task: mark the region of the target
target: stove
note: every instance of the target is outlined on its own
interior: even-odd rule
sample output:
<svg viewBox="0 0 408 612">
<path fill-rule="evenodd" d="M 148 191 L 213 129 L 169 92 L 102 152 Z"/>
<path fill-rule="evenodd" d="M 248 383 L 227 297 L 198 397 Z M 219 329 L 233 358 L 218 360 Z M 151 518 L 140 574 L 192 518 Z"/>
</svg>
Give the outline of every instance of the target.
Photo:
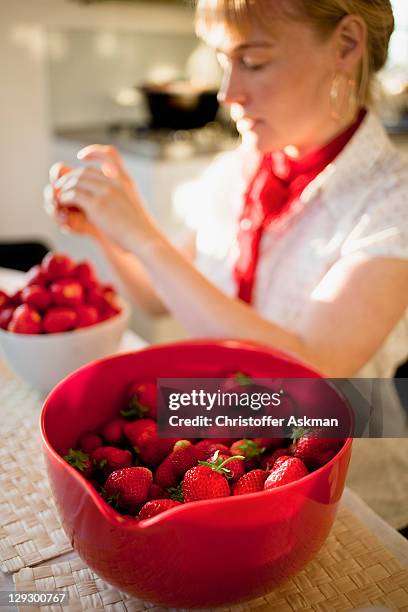
<svg viewBox="0 0 408 612">
<path fill-rule="evenodd" d="M 137 155 L 144 158 L 159 160 L 182 160 L 195 157 L 215 155 L 220 152 L 236 148 L 238 141 L 238 136 L 234 126 L 215 122 L 210 123 L 202 128 L 189 130 L 175 130 L 153 129 L 148 126 L 121 122 L 115 122 L 107 125 L 65 130 L 58 130 L 56 135 L 62 138 L 88 144 L 94 143 L 114 145 L 123 152 Z"/>
</svg>

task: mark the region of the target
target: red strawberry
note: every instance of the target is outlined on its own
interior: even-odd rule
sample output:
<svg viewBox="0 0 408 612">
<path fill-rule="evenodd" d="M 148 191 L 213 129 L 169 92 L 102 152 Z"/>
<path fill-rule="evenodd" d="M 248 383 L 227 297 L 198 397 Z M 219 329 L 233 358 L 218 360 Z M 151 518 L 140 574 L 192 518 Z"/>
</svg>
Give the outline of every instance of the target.
<svg viewBox="0 0 408 612">
<path fill-rule="evenodd" d="M 45 286 L 47 282 L 47 279 L 40 265 L 35 265 L 26 273 L 25 278 L 26 286 L 35 285 Z"/>
<path fill-rule="evenodd" d="M 146 418 L 133 421 L 125 424 L 123 430 L 126 437 L 130 442 L 133 446 L 137 446 L 139 436 L 143 434 L 146 431 L 157 431 L 157 426 L 156 422 L 151 419 Z"/>
<path fill-rule="evenodd" d="M 234 483 L 245 473 L 245 465 L 243 459 L 234 459 L 228 463 L 226 477 L 231 485 Z M 217 450 L 214 455 L 208 459 L 208 462 L 217 465 L 219 465 L 229 457 L 221 453 L 219 455 Z"/>
<path fill-rule="evenodd" d="M 58 278 L 67 277 L 71 275 L 75 267 L 74 263 L 68 256 L 56 253 L 49 252 L 44 258 L 41 265 L 42 270 L 45 275 L 50 279 L 54 279 Z"/>
<path fill-rule="evenodd" d="M 91 460 L 88 454 L 83 452 L 79 450 L 69 449 L 68 454 L 63 457 L 69 464 L 83 474 L 84 477 L 88 479 L 92 476 L 93 471 L 93 465 Z"/>
<path fill-rule="evenodd" d="M 155 482 L 165 489 L 174 488 L 189 469 L 197 464 L 198 460 L 197 454 L 194 446 L 188 440 L 179 440 L 174 445 L 173 450 L 159 465 L 155 473 Z"/>
<path fill-rule="evenodd" d="M 231 454 L 230 449 L 226 446 L 222 444 L 214 442 L 210 439 L 203 439 L 195 444 L 195 448 L 198 456 L 198 460 L 205 461 L 210 457 L 218 450 L 222 454 L 230 456 Z"/>
<path fill-rule="evenodd" d="M 163 460 L 157 468 L 154 475 L 154 479 L 157 484 L 163 489 L 167 489 L 171 488 L 176 487 L 179 482 L 181 478 L 177 475 L 175 471 L 174 466 L 171 460 L 171 456 L 169 455 Z"/>
<path fill-rule="evenodd" d="M 169 498 L 170 494 L 165 490 L 157 484 L 153 482 L 150 487 L 148 494 L 147 501 L 151 500 Z"/>
<path fill-rule="evenodd" d="M 273 468 L 277 459 L 283 456 L 290 456 L 290 448 L 281 448 L 273 451 L 269 453 L 262 457 L 261 464 L 261 468 L 268 471 Z"/>
<path fill-rule="evenodd" d="M 8 326 L 8 330 L 15 333 L 28 334 L 38 334 L 42 332 L 41 318 L 40 314 L 36 310 L 25 304 L 22 304 L 16 308 Z"/>
<path fill-rule="evenodd" d="M 152 483 L 152 474 L 150 470 L 144 467 L 130 467 L 118 470 L 111 473 L 106 482 L 104 487 L 108 502 L 116 501 L 119 507 L 124 509 L 132 513 L 136 512 L 140 506 L 146 502 L 150 487 Z"/>
<path fill-rule="evenodd" d="M 54 281 L 50 286 L 50 290 L 53 303 L 57 306 L 77 306 L 83 302 L 84 293 L 81 284 L 77 281 L 70 278 L 64 278 Z"/>
<path fill-rule="evenodd" d="M 89 262 L 85 261 L 77 264 L 74 269 L 72 275 L 73 277 L 77 278 L 83 287 L 86 288 L 93 286 L 97 283 L 96 277 L 92 266 Z"/>
<path fill-rule="evenodd" d="M 103 287 L 95 286 L 91 286 L 86 293 L 86 302 L 94 306 L 98 311 L 101 321 L 111 317 L 120 312 L 120 308 L 117 305 L 115 301 L 112 297 L 112 291 L 106 291 Z"/>
<path fill-rule="evenodd" d="M 148 430 L 137 437 L 137 444 L 134 449 L 137 451 L 142 462 L 152 468 L 158 466 L 171 451 L 177 439 L 158 438 L 157 429 L 153 430 Z"/>
<path fill-rule="evenodd" d="M 4 308 L 0 311 L 0 328 L 6 330 L 12 318 L 15 309 L 14 305 L 10 307 Z"/>
<path fill-rule="evenodd" d="M 297 480 L 307 475 L 308 471 L 306 467 L 302 461 L 294 457 L 289 457 L 285 460 L 278 459 L 279 464 L 271 471 L 265 482 L 264 489 L 267 490 L 275 488 Z"/>
<path fill-rule="evenodd" d="M 231 445 L 230 450 L 232 455 L 243 455 L 249 459 L 258 457 L 263 453 L 265 449 L 257 444 L 254 440 L 246 439 L 242 439 L 235 442 Z"/>
<path fill-rule="evenodd" d="M 90 326 L 96 324 L 99 320 L 99 316 L 98 312 L 96 308 L 90 305 L 84 304 L 80 304 L 75 308 L 77 315 L 77 328 L 82 328 Z"/>
<path fill-rule="evenodd" d="M 269 471 L 272 471 L 277 468 L 279 467 L 288 459 L 292 457 L 289 455 L 282 455 L 275 460 L 272 470 Z"/>
<path fill-rule="evenodd" d="M 233 487 L 232 492 L 233 495 L 240 495 L 244 494 L 253 493 L 263 490 L 265 481 L 268 475 L 266 471 L 258 469 L 255 469 L 243 475 L 236 483 Z"/>
<path fill-rule="evenodd" d="M 224 392 L 247 393 L 253 382 L 250 376 L 240 371 L 237 371 L 232 374 L 228 375 L 222 386 Z"/>
<path fill-rule="evenodd" d="M 93 452 L 97 448 L 102 447 L 102 440 L 100 436 L 92 432 L 85 432 L 81 437 L 78 444 L 81 450 L 85 453 L 89 454 Z"/>
<path fill-rule="evenodd" d="M 266 448 L 260 447 L 257 443 L 252 440 L 248 439 L 243 439 L 235 442 L 231 445 L 230 450 L 232 455 L 245 455 L 245 470 L 250 471 L 254 469 L 258 466 L 260 457 Z"/>
<path fill-rule="evenodd" d="M 226 446 L 229 448 L 233 442 L 235 442 L 237 438 L 210 438 L 211 442 L 214 444 L 221 444 Z"/>
<path fill-rule="evenodd" d="M 105 299 L 108 305 L 115 309 L 117 307 L 117 303 L 116 300 L 117 296 L 115 288 L 111 285 L 106 285 L 102 287 L 102 292 Z"/>
<path fill-rule="evenodd" d="M 104 447 L 100 447 L 94 450 L 91 455 L 92 460 L 95 466 L 102 471 L 105 476 L 109 476 L 114 471 L 130 467 L 132 464 L 132 455 L 129 451 L 120 449 L 115 447 L 106 446 Z"/>
<path fill-rule="evenodd" d="M 192 468 L 187 471 L 182 482 L 182 494 L 185 503 L 190 502 L 213 498 L 225 497 L 230 495 L 230 490 L 228 482 L 225 476 L 228 463 L 234 459 L 229 457 L 218 465 L 207 462 L 199 462 L 199 465 Z"/>
<path fill-rule="evenodd" d="M 342 445 L 342 439 L 330 438 L 316 437 L 316 432 L 311 431 L 303 434 L 297 439 L 292 447 L 293 456 L 299 458 L 307 465 L 309 469 L 316 469 L 324 465 L 334 457 L 340 449 Z"/>
<path fill-rule="evenodd" d="M 126 425 L 126 421 L 121 418 L 117 418 L 110 421 L 103 426 L 100 432 L 104 439 L 107 444 L 112 446 L 116 446 L 120 445 L 123 441 L 124 437 L 124 426 Z"/>
<path fill-rule="evenodd" d="M 109 306 L 100 311 L 99 314 L 99 321 L 105 321 L 117 315 L 122 310 L 119 308 L 113 308 Z"/>
<path fill-rule="evenodd" d="M 11 305 L 18 306 L 22 304 L 22 290 L 18 290 L 10 296 L 9 300 Z"/>
<path fill-rule="evenodd" d="M 132 384 L 129 391 L 129 399 L 127 408 L 121 411 L 122 416 L 127 418 L 136 417 L 140 418 L 145 417 L 156 419 L 157 415 L 157 387 L 156 383 L 150 382 Z"/>
<path fill-rule="evenodd" d="M 9 297 L 4 291 L 0 290 L 0 310 L 4 308 L 8 305 L 9 301 Z"/>
<path fill-rule="evenodd" d="M 258 446 L 262 448 L 262 446 L 265 450 L 272 449 L 276 449 L 280 447 L 285 443 L 285 439 L 283 438 L 254 438 L 253 440 Z"/>
<path fill-rule="evenodd" d="M 187 471 L 182 483 L 182 490 L 184 501 L 187 502 L 197 501 L 205 499 L 215 498 L 229 496 L 230 494 L 229 484 L 223 474 L 215 471 L 210 467 L 203 465 L 198 465 Z"/>
<path fill-rule="evenodd" d="M 198 456 L 196 447 L 187 440 L 179 440 L 174 444 L 173 451 L 169 456 L 170 461 L 173 466 L 175 472 L 178 476 L 183 477 L 187 470 L 196 465 L 198 461 Z"/>
<path fill-rule="evenodd" d="M 46 310 L 49 306 L 51 302 L 51 296 L 49 292 L 44 286 L 32 284 L 22 290 L 22 301 L 32 307 L 38 310 Z"/>
<path fill-rule="evenodd" d="M 158 499 L 146 502 L 140 511 L 138 516 L 140 520 L 144 520 L 150 518 L 159 514 L 171 508 L 181 505 L 180 502 L 169 499 Z"/>
<path fill-rule="evenodd" d="M 52 307 L 45 313 L 43 321 L 43 328 L 46 333 L 59 333 L 69 331 L 75 328 L 77 320 L 77 314 L 73 309 L 61 307 Z"/>
</svg>

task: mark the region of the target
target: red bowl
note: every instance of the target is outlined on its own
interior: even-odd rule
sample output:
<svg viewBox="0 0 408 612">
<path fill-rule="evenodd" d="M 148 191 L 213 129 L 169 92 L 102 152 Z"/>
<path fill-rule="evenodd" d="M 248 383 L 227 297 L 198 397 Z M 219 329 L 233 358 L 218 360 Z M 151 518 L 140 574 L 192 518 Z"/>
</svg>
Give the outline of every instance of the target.
<svg viewBox="0 0 408 612">
<path fill-rule="evenodd" d="M 225 369 L 246 371 L 254 377 L 319 378 L 318 374 L 291 359 L 259 345 L 232 341 L 216 342 L 188 342 L 151 347 L 134 353 L 107 358 L 83 367 L 60 383 L 47 398 L 41 416 L 43 446 L 53 494 L 62 523 L 70 541 L 82 559 L 101 577 L 122 591 L 165 606 L 189 608 L 227 605 L 261 596 L 301 569 L 318 551 L 331 529 L 344 486 L 351 450 L 351 439 L 347 439 L 340 452 L 326 465 L 298 481 L 272 490 L 249 495 L 202 501 L 177 507 L 150 519 L 138 523 L 119 514 L 106 504 L 89 482 L 61 458 L 85 430 L 97 428 L 115 415 L 123 404 L 126 387 L 137 379 L 160 377 L 166 378 L 215 377 Z"/>
</svg>

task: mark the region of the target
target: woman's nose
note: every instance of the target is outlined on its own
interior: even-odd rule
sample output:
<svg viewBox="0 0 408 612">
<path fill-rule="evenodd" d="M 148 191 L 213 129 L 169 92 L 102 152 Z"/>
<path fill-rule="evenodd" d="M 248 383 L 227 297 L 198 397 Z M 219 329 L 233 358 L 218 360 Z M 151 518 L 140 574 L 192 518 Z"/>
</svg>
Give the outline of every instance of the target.
<svg viewBox="0 0 408 612">
<path fill-rule="evenodd" d="M 220 89 L 217 96 L 219 103 L 229 105 L 236 103 L 241 104 L 245 103 L 246 99 L 246 93 L 245 95 L 243 84 L 241 80 L 236 74 L 234 68 L 230 68 L 226 70 L 225 69 Z"/>
</svg>

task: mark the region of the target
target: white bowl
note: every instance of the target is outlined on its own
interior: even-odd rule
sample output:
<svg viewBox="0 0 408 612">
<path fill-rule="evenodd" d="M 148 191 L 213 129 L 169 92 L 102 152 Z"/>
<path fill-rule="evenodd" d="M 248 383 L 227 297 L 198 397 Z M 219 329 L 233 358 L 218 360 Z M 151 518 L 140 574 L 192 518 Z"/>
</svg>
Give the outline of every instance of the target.
<svg viewBox="0 0 408 612">
<path fill-rule="evenodd" d="M 122 310 L 119 314 L 107 320 L 88 327 L 63 333 L 34 335 L 14 333 L 0 329 L 0 347 L 8 363 L 18 376 L 41 393 L 47 393 L 59 382 L 73 371 L 90 362 L 115 353 L 117 350 L 123 334 L 127 327 L 130 316 L 130 305 L 122 299 L 117 299 Z"/>
</svg>

